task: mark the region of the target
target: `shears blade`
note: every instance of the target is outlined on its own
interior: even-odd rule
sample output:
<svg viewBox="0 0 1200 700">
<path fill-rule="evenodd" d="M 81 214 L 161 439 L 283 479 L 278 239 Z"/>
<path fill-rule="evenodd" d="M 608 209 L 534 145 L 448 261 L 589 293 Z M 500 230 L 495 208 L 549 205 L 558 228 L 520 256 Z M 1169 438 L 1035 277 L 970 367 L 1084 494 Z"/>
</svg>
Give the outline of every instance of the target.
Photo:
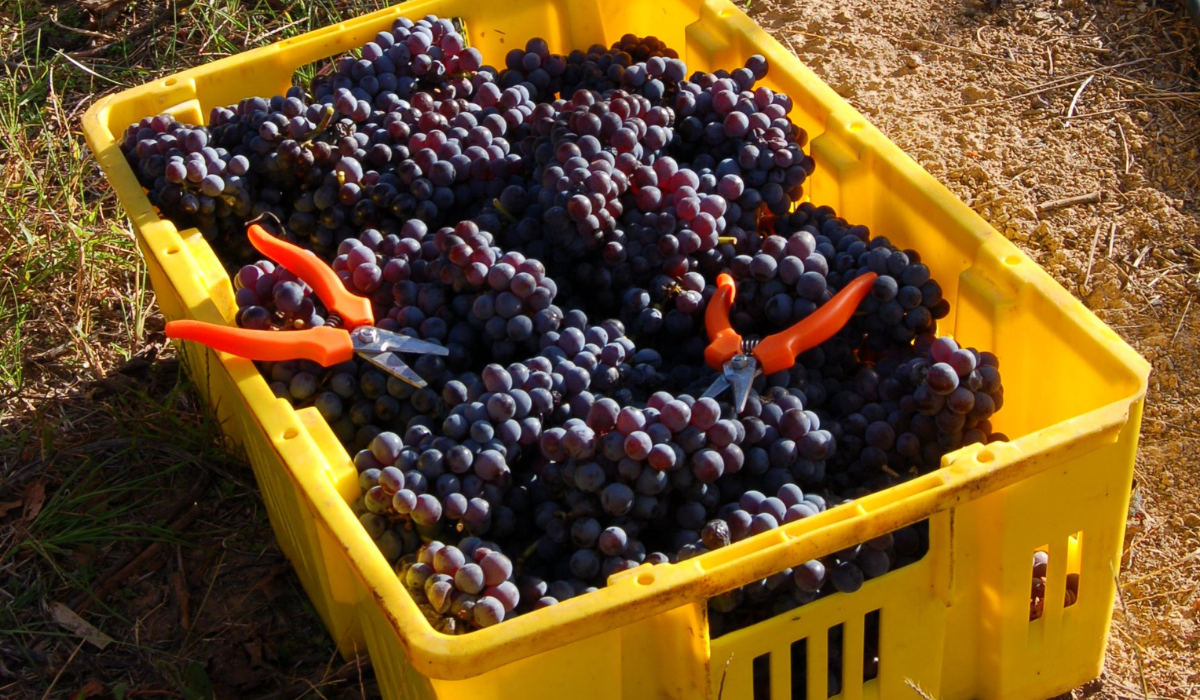
<svg viewBox="0 0 1200 700">
<path fill-rule="evenodd" d="M 739 414 L 743 411 L 751 391 L 753 382 L 758 373 L 757 363 L 753 355 L 743 354 L 737 354 L 722 366 L 722 373 L 702 395 L 711 398 L 717 396 L 727 388 L 731 388 L 735 407 Z"/>
<path fill-rule="evenodd" d="M 705 398 L 714 398 L 719 395 L 729 387 L 729 383 L 723 374 L 722 375 L 718 375 L 702 396 Z"/>
<path fill-rule="evenodd" d="M 417 388 L 424 388 L 427 384 L 421 377 L 398 357 L 390 352 L 382 352 L 378 353 L 359 351 L 358 354 L 375 366 Z"/>
<path fill-rule="evenodd" d="M 394 352 L 416 354 L 430 354 L 440 356 L 447 356 L 450 352 L 445 346 L 374 327 L 360 327 L 351 331 L 351 337 L 356 351 L 373 353 Z"/>
</svg>

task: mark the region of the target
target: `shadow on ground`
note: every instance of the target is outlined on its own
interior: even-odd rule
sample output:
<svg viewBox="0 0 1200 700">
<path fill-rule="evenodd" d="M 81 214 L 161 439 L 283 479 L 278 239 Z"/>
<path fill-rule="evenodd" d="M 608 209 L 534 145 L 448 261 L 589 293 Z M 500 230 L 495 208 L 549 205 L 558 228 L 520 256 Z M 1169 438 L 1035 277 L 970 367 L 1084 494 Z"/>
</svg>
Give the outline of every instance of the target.
<svg viewBox="0 0 1200 700">
<path fill-rule="evenodd" d="M 85 383 L 50 405 L 25 429 L 0 444 L 0 515 L 0 598 L 0 696 L 8 698 L 127 698 L 155 696 L 188 698 L 351 698 L 376 696 L 368 661 L 344 663 L 310 605 L 290 565 L 277 547 L 249 465 L 222 445 L 217 426 L 207 419 L 176 359 L 156 359 L 164 339 L 154 332 L 144 352 L 99 381 Z"/>
</svg>

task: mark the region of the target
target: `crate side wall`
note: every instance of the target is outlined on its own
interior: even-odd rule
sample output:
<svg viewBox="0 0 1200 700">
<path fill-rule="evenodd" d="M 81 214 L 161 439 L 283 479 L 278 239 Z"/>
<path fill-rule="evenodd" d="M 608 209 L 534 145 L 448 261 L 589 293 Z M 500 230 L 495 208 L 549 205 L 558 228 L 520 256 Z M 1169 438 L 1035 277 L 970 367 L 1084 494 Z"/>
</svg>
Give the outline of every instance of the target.
<svg viewBox="0 0 1200 700">
<path fill-rule="evenodd" d="M 560 700 L 565 697 L 613 700 L 624 698 L 695 698 L 704 697 L 706 677 L 703 664 L 684 661 L 704 659 L 705 630 L 702 606 L 686 606 L 657 616 L 511 663 L 473 678 L 454 681 L 428 679 L 409 663 L 389 621 L 375 601 L 365 600 L 361 609 L 366 644 L 378 677 L 380 689 L 385 700 L 504 700 L 516 696 L 529 700 Z"/>
<path fill-rule="evenodd" d="M 921 560 L 869 581 L 853 594 L 834 594 L 711 641 L 709 697 L 731 700 L 751 700 L 760 696 L 754 686 L 765 683 L 772 698 L 786 698 L 806 692 L 808 697 L 828 697 L 829 631 L 840 626 L 843 631 L 843 659 L 840 694 L 848 700 L 874 694 L 881 698 L 902 697 L 911 691 L 905 684 L 911 680 L 938 698 L 943 675 L 942 652 L 948 606 L 944 594 L 950 573 L 951 530 L 949 513 L 941 513 L 930 519 L 929 550 Z M 864 681 L 863 664 L 865 619 L 873 613 L 878 615 L 878 677 Z M 754 661 L 764 656 L 769 658 L 767 679 L 754 677 Z M 803 671 L 790 663 L 797 653 L 804 659 Z"/>
<path fill-rule="evenodd" d="M 1141 409 L 1140 401 L 1115 442 L 1058 464 L 1040 474 L 954 509 L 954 603 L 948 620 L 943 695 L 948 700 L 1054 697 L 1099 675 L 1111 621 L 1132 480 Z M 1029 621 L 1033 551 L 1046 548 L 1050 555 L 1045 605 L 1041 619 Z M 1067 573 L 1079 574 L 1079 598 L 1072 606 L 1064 606 Z"/>
</svg>

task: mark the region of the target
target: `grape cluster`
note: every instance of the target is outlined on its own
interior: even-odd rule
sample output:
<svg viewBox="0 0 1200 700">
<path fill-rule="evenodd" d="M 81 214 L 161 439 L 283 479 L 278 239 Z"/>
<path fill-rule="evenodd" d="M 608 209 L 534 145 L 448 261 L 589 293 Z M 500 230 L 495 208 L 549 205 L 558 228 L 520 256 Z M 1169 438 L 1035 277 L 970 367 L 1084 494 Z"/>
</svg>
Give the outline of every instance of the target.
<svg viewBox="0 0 1200 700">
<path fill-rule="evenodd" d="M 914 356 L 902 361 L 894 357 L 882 358 L 874 367 L 857 369 L 852 378 L 841 381 L 831 399 L 840 418 L 830 425 L 837 437 L 840 457 L 833 462 L 832 482 L 846 489 L 857 483 L 856 494 L 897 484 L 904 474 L 923 473 L 938 468 L 944 455 L 968 444 L 1007 440 L 1005 435 L 993 431 L 990 418 L 1004 402 L 996 356 L 969 348 L 960 349 L 951 338 L 937 338 L 925 352 L 911 351 Z"/>
<path fill-rule="evenodd" d="M 654 37 L 638 37 L 628 33 L 609 48 L 596 44 L 586 51 L 576 50 L 565 56 L 551 53 L 545 40 L 538 38 L 529 39 L 524 49 L 512 49 L 505 55 L 505 68 L 498 73 L 501 87 L 526 86 L 539 101 L 550 102 L 557 96 L 567 99 L 581 91 L 605 93 L 616 88 L 637 93 L 653 101 L 662 100 L 673 87 L 684 80 L 687 66 L 678 60 L 678 54 Z"/>
<path fill-rule="evenodd" d="M 792 100 L 762 84 L 770 66 L 758 55 L 732 71 L 693 72 L 657 38 L 627 35 L 612 45 L 559 55 L 539 38 L 505 55 L 501 70 L 488 66 L 453 23 L 430 15 L 414 22 L 403 18 L 304 88 L 214 109 L 207 127 L 181 125 L 166 115 L 144 119 L 126 131 L 123 150 L 158 211 L 181 226 L 198 226 L 235 274 L 238 325 L 268 332 L 324 325 L 327 313 L 301 280 L 255 255 L 241 230 L 251 218 L 277 222 L 274 232 L 326 259 L 348 290 L 370 299 L 378 327 L 446 346 L 447 355 L 406 358 L 427 384 L 419 389 L 359 359 L 326 368 L 304 360 L 260 364 L 276 395 L 318 410 L 353 456 L 361 489 L 354 512 L 426 613 L 444 632 L 465 632 L 587 593 L 623 570 L 690 559 L 936 469 L 945 454 L 966 444 L 1006 439 L 990 425 L 1004 398 L 996 357 L 936 336 L 951 307 L 918 255 L 799 198 L 813 168 L 805 132 L 791 121 Z M 730 323 L 746 337 L 764 337 L 808 317 L 859 275 L 877 274 L 871 293 L 844 329 L 784 370 L 756 378 L 744 409 L 736 411 L 728 396 L 701 397 L 717 374 L 702 359 L 707 340 L 703 314 L 721 271 L 731 273 L 738 287 Z M 719 595 L 709 602 L 714 636 L 836 592 L 852 593 L 869 580 L 924 556 L 928 537 L 918 524 Z"/>
<path fill-rule="evenodd" d="M 920 335 L 933 333 L 937 321 L 949 314 L 949 302 L 943 298 L 940 285 L 931 278 L 929 269 L 921 263 L 919 252 L 911 250 L 898 250 L 883 236 L 871 238 L 866 227 L 851 225 L 840 219 L 828 207 L 818 207 L 812 211 L 811 221 L 822 239 L 818 241 L 818 251 L 825 259 L 828 281 L 832 287 L 839 288 L 860 274 L 869 271 L 878 275 L 870 294 L 861 307 L 862 314 L 855 321 L 855 329 L 865 335 L 864 345 L 872 353 L 884 353 L 891 348 L 908 346 Z"/>
<path fill-rule="evenodd" d="M 241 234 L 245 220 L 268 213 L 287 224 L 289 235 L 306 241 L 316 252 L 329 253 L 342 241 L 369 227 L 396 234 L 404 221 L 413 218 L 432 224 L 445 219 L 449 210 L 461 211 L 497 196 L 511 173 L 519 173 L 522 166 L 503 135 L 521 124 L 532 107 L 522 88 L 503 92 L 495 85 L 496 70 L 481 65 L 481 56 L 448 21 L 429 16 L 415 23 L 403 18 L 362 48 L 359 56 L 339 59 L 334 72 L 314 80 L 311 95 L 297 85 L 282 96 L 249 98 L 232 107 L 213 109 L 208 129 L 184 127 L 165 115 L 144 120 L 126 132 L 124 148 L 154 203 L 169 219 L 198 228 L 233 260 L 245 261 L 254 254 Z"/>
<path fill-rule="evenodd" d="M 165 214 L 185 225 L 204 225 L 204 231 L 212 241 L 216 232 L 215 221 L 232 222 L 236 219 L 244 220 L 252 215 L 253 203 L 241 189 L 239 173 L 229 170 L 230 154 L 225 147 L 217 145 L 210 129 L 189 126 L 177 121 L 169 114 L 145 118 L 130 127 L 124 135 L 122 147 L 141 182 L 147 186 L 149 201 Z"/>
<path fill-rule="evenodd" d="M 475 537 L 462 538 L 458 546 L 447 545 L 435 540 L 419 547 L 415 562 L 405 568 L 404 579 L 408 588 L 419 596 L 419 601 L 428 605 L 432 612 L 440 616 L 442 630 L 449 633 L 458 631 L 460 624 L 467 629 L 489 627 L 500 622 L 520 604 L 520 593 L 512 578 L 514 569 L 511 561 L 497 550 L 494 544 Z"/>
<path fill-rule="evenodd" d="M 401 426 L 418 415 L 412 405 L 413 387 L 397 378 L 390 376 L 366 361 L 352 360 L 326 369 L 309 360 L 261 363 L 262 371 L 275 395 L 290 400 L 297 406 L 313 406 L 319 411 L 341 443 L 351 449 L 366 446 L 387 427 Z"/>
<path fill-rule="evenodd" d="M 602 45 L 592 45 L 586 52 L 575 50 L 566 57 L 562 91 L 564 95 L 586 90 L 601 92 L 619 88 L 640 94 L 655 101 L 669 97 L 669 92 L 685 79 L 687 72 L 686 65 L 679 59 L 678 54 L 654 37 L 639 38 L 633 35 L 625 35 L 606 50 Z"/>
<path fill-rule="evenodd" d="M 415 22 L 407 18 L 397 18 L 391 31 L 378 32 L 374 40 L 362 46 L 358 59 L 350 55 L 335 62 L 337 75 L 328 80 L 322 80 L 315 84 L 314 91 L 319 100 L 332 94 L 337 98 L 335 104 L 339 112 L 347 116 L 366 117 L 365 113 L 374 108 L 387 112 L 420 91 L 427 91 L 438 99 L 470 95 L 474 87 L 469 78 L 482 67 L 482 57 L 478 50 L 466 47 L 466 41 L 452 20 L 428 16 Z"/>
<path fill-rule="evenodd" d="M 835 553 L 822 559 L 812 560 L 743 587 L 726 592 L 710 601 L 710 633 L 715 636 L 758 622 L 835 592 L 854 593 L 866 581 L 913 562 L 922 557 L 928 548 L 927 529 L 924 524 L 901 529 Z M 706 523 L 696 544 L 686 545 L 679 558 L 688 558 L 817 514 L 840 503 L 828 503 L 824 497 L 815 493 L 805 493 L 793 481 L 785 481 L 778 489 L 775 496 L 766 496 L 759 490 L 746 490 L 737 501 L 722 506 L 717 518 Z"/>
<path fill-rule="evenodd" d="M 710 634 L 714 637 L 757 623 L 834 593 L 852 593 L 860 589 L 864 582 L 917 561 L 928 551 L 928 536 L 926 524 L 922 523 L 892 532 L 820 559 L 814 559 L 738 589 L 731 590 L 712 599 L 709 605 Z M 706 528 L 713 544 L 720 544 L 721 520 L 716 520 Z"/>
<path fill-rule="evenodd" d="M 241 268 L 234 277 L 235 299 L 238 309 L 235 321 L 239 327 L 259 330 L 278 329 L 301 329 L 324 325 L 320 301 L 314 297 L 312 288 L 285 268 L 264 260 Z"/>
</svg>

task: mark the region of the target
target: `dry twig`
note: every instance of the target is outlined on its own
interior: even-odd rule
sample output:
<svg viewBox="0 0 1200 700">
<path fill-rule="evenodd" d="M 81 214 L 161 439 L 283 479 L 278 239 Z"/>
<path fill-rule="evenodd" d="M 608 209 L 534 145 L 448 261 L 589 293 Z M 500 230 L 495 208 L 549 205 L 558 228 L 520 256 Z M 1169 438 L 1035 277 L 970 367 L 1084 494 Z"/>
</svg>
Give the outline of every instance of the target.
<svg viewBox="0 0 1200 700">
<path fill-rule="evenodd" d="M 177 0 L 173 3 L 168 3 L 161 8 L 147 21 L 129 30 L 118 40 L 86 50 L 71 52 L 70 56 L 77 58 L 95 57 L 106 52 L 118 44 L 127 43 L 148 34 L 162 22 L 176 12 L 181 12 L 191 4 L 194 0 Z"/>
<path fill-rule="evenodd" d="M 1096 250 L 1098 242 L 1100 236 L 1101 226 L 1097 225 L 1093 238 L 1090 249 L 1083 287 L 1088 289 L 1092 273 Z"/>
<path fill-rule="evenodd" d="M 78 34 L 84 36 L 101 39 L 108 41 L 116 41 L 116 37 L 105 33 L 62 24 L 58 20 L 58 12 L 55 10 L 50 12 L 49 20 L 52 25 L 65 31 Z"/>
<path fill-rule="evenodd" d="M 1132 267 L 1136 269 L 1140 267 L 1141 264 L 1147 255 L 1153 247 L 1150 243 L 1141 250 L 1136 258 L 1132 264 Z"/>
<path fill-rule="evenodd" d="M 1131 164 L 1131 160 L 1129 148 L 1125 133 L 1121 124 L 1117 122 L 1118 129 L 1122 142 L 1124 157 L 1124 174 L 1129 175 Z"/>
<path fill-rule="evenodd" d="M 119 449 L 127 447 L 134 442 L 129 438 L 115 438 L 117 439 L 102 440 L 61 450 L 48 458 L 41 458 L 35 459 L 23 465 L 18 466 L 0 483 L 0 487 L 19 481 L 25 474 L 36 470 L 44 466 L 48 470 L 57 459 L 67 456 L 75 456 L 113 449 Z"/>
<path fill-rule="evenodd" d="M 1129 603 L 1135 603 L 1144 602 L 1174 595 L 1181 593 L 1190 593 L 1195 591 L 1200 588 L 1200 584 L 1190 586 L 1167 591 L 1163 591 L 1146 596 L 1130 600 Z"/>
<path fill-rule="evenodd" d="M 1066 126 L 1070 127 L 1072 118 L 1076 106 L 1081 95 L 1085 88 L 1091 83 L 1095 76 L 1093 75 L 1087 77 L 1076 91 L 1069 106 L 1066 116 Z"/>
<path fill-rule="evenodd" d="M 912 113 L 929 113 L 951 111 L 962 109 L 972 109 L 993 106 L 1037 95 L 1065 87 L 1077 79 L 1092 75 L 1109 72 L 1113 70 L 1167 57 L 1180 52 L 1175 51 L 1151 57 L 1145 57 L 1125 62 L 1078 73 L 1056 79 L 1028 91 L 1012 96 L 977 102 L 955 105 L 911 110 Z"/>
<path fill-rule="evenodd" d="M 907 678 L 905 680 L 906 685 L 911 689 L 923 700 L 936 700 L 917 683 Z"/>
<path fill-rule="evenodd" d="M 1102 196 L 1101 191 L 1097 191 L 1075 196 L 1043 202 L 1037 205 L 1038 212 L 1043 213 L 1062 208 L 1083 204 L 1091 204 L 1100 203 Z"/>
<path fill-rule="evenodd" d="M 885 37 L 901 43 L 917 43 L 957 52 L 983 59 L 997 61 L 1005 63 L 1022 68 L 1029 69 L 1029 66 L 1014 60 L 965 48 L 924 39 L 917 38 L 909 39 L 904 39 L 883 33 Z"/>
<path fill-rule="evenodd" d="M 1168 344 L 1168 349 L 1173 345 L 1183 326 L 1194 297 L 1189 297 L 1173 335 Z"/>
<path fill-rule="evenodd" d="M 171 575 L 171 582 L 179 610 L 179 624 L 185 631 L 191 628 L 191 622 L 189 609 L 190 603 L 186 575 L 181 548 L 176 545 L 176 557 L 177 571 Z"/>
<path fill-rule="evenodd" d="M 118 587 L 126 578 L 157 553 L 161 547 L 161 542 L 154 542 L 136 556 L 127 555 L 113 564 L 99 579 L 101 583 L 96 587 L 93 596 L 83 592 L 71 602 L 70 607 L 81 613 L 94 601 L 99 601 Z M 200 514 L 200 509 L 196 502 L 208 487 L 213 476 L 206 471 L 202 476 L 183 497 L 173 505 L 166 518 L 163 519 L 163 524 L 173 523 L 168 527 L 174 534 L 186 529 Z"/>
<path fill-rule="evenodd" d="M 162 542 L 154 542 L 133 559 L 130 563 L 117 572 L 110 578 L 102 582 L 95 592 L 91 600 L 101 600 L 114 591 L 128 578 L 135 573 L 147 562 L 157 554 L 162 547 Z M 172 533 L 181 532 L 199 517 L 203 510 L 199 504 L 193 504 L 192 508 L 170 528 Z"/>
<path fill-rule="evenodd" d="M 58 671 L 42 697 L 42 700 L 46 700 L 50 697 L 53 690 L 65 671 L 71 664 L 79 651 L 87 640 L 81 640 L 66 661 Z"/>
<path fill-rule="evenodd" d="M 1149 696 L 1148 685 L 1145 675 L 1145 670 L 1141 647 L 1130 632 L 1124 630 L 1134 648 L 1142 689 L 1143 697 L 1148 700 Z M 1124 616 L 1123 622 L 1128 623 L 1131 619 L 1121 587 L 1117 570 L 1113 567 L 1112 572 L 1115 586 Z"/>
</svg>

